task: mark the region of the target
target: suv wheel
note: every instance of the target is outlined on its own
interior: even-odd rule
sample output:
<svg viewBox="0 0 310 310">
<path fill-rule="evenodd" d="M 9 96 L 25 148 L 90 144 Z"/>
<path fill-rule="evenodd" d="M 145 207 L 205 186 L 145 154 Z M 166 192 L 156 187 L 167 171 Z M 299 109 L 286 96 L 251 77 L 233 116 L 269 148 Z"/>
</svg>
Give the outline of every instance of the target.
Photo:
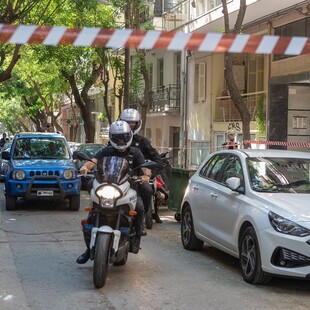
<svg viewBox="0 0 310 310">
<path fill-rule="evenodd" d="M 10 196 L 6 195 L 6 210 L 15 210 L 16 208 L 16 197 L 14 196 Z"/>
<path fill-rule="evenodd" d="M 69 209 L 73 211 L 78 211 L 80 208 L 80 195 L 73 195 L 69 197 Z"/>
</svg>

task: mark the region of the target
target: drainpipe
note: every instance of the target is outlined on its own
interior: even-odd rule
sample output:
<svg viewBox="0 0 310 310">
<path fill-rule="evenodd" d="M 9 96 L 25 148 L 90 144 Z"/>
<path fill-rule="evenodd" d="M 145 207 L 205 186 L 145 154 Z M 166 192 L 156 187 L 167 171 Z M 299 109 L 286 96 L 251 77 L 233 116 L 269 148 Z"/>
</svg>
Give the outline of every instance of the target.
<svg viewBox="0 0 310 310">
<path fill-rule="evenodd" d="M 183 98 L 183 102 L 182 107 L 183 105 L 182 122 L 182 148 L 183 146 L 182 152 L 182 156 L 181 167 L 186 169 L 187 167 L 187 160 L 188 155 L 187 148 L 188 128 L 187 124 L 188 112 L 187 113 L 188 107 L 188 73 L 189 59 L 192 55 L 191 51 L 187 49 L 185 59 L 185 72 L 184 77 Z"/>
</svg>

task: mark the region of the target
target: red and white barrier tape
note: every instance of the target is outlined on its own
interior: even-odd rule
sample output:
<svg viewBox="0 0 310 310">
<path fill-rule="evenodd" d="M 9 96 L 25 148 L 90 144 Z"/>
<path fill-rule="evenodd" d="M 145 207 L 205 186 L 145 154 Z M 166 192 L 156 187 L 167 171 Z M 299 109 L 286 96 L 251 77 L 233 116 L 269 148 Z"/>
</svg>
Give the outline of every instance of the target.
<svg viewBox="0 0 310 310">
<path fill-rule="evenodd" d="M 267 35 L 263 36 L 244 34 L 241 35 L 216 33 L 193 33 L 171 32 L 158 31 L 152 30 L 148 31 L 125 29 L 107 29 L 84 27 L 86 28 L 72 28 L 56 26 L 52 27 L 46 26 L 24 25 L 16 25 L 0 24 L 0 43 L 23 44 L 62 45 L 85 46 L 100 46 L 108 48 L 128 47 L 130 48 L 180 50 L 186 49 L 207 52 L 225 52 L 240 53 L 263 54 L 272 54 L 297 55 L 310 53 L 310 38 L 306 37 L 283 37 Z"/>
<path fill-rule="evenodd" d="M 258 144 L 271 145 L 284 146 L 288 146 L 305 147 L 310 147 L 310 143 L 297 142 L 293 142 L 277 141 L 269 141 L 251 140 L 246 140 L 242 143 L 247 144 Z"/>
</svg>

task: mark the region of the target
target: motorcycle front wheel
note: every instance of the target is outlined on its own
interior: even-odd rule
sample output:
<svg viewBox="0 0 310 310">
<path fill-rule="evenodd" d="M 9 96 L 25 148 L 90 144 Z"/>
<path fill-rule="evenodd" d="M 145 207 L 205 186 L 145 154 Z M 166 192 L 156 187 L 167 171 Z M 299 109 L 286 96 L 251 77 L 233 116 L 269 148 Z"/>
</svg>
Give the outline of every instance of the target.
<svg viewBox="0 0 310 310">
<path fill-rule="evenodd" d="M 99 233 L 97 237 L 96 243 L 95 254 L 93 270 L 93 281 L 96 288 L 102 288 L 105 284 L 107 277 L 108 273 L 109 261 L 109 254 L 110 246 L 111 234 L 107 234 Z"/>
</svg>

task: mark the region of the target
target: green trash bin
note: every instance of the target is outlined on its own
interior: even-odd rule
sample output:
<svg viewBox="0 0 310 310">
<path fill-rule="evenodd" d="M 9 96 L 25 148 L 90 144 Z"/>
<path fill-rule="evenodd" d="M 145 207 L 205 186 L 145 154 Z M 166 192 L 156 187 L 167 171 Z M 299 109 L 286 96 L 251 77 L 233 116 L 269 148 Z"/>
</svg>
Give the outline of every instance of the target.
<svg viewBox="0 0 310 310">
<path fill-rule="evenodd" d="M 194 174 L 196 170 L 191 169 L 173 168 L 172 171 L 170 178 L 170 186 L 168 204 L 168 209 L 175 212 L 175 219 L 178 221 L 182 220 L 181 219 L 180 212 L 182 200 L 190 177 Z"/>
</svg>

